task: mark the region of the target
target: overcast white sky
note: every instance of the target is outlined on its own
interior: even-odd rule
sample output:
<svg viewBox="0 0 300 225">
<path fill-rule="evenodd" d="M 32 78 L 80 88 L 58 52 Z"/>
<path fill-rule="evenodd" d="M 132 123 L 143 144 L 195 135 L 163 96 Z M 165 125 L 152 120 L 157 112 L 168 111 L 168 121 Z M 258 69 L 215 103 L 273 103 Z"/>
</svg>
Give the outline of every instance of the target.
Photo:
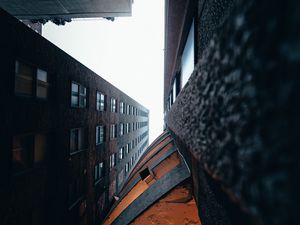
<svg viewBox="0 0 300 225">
<path fill-rule="evenodd" d="M 118 88 L 150 110 L 150 135 L 149 139 L 150 143 L 162 132 L 163 124 L 163 71 L 164 27 L 164 0 L 135 0 L 133 6 L 133 13 L 132 17 L 124 17 L 116 18 L 114 22 L 108 21 L 104 19 L 82 19 L 74 21 L 63 26 L 58 26 L 50 22 L 43 26 L 43 36 Z"/>
</svg>

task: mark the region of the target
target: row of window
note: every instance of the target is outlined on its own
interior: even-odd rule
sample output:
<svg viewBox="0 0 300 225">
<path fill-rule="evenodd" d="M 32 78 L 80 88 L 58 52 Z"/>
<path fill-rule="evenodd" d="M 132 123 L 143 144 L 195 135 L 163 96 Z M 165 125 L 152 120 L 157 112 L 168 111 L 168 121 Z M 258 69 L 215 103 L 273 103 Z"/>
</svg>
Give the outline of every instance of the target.
<svg viewBox="0 0 300 225">
<path fill-rule="evenodd" d="M 138 158 L 145 148 L 146 148 L 147 142 L 145 142 L 141 147 L 130 159 L 125 165 L 125 175 L 127 174 Z M 99 162 L 101 163 L 96 163 L 95 168 L 95 183 L 96 183 L 103 178 L 105 174 L 104 167 L 104 162 Z M 119 149 L 119 160 L 124 159 L 126 153 L 127 155 L 130 151 L 130 144 L 127 145 Z M 109 168 L 111 169 L 116 166 L 117 162 L 117 153 L 112 153 L 109 158 Z"/>
<path fill-rule="evenodd" d="M 145 142 L 139 149 L 129 160 L 125 165 L 125 168 L 120 170 L 117 176 L 118 182 L 120 186 L 124 180 L 124 176 L 126 176 L 134 165 L 138 159 L 139 157 L 145 149 L 147 145 L 147 142 Z M 103 176 L 104 178 L 104 165 L 102 161 L 101 163 L 97 163 L 95 166 L 95 183 L 98 183 L 99 179 L 100 181 Z M 114 154 L 111 154 L 109 159 L 110 169 L 112 169 L 117 163 L 116 157 L 117 157 L 116 153 L 112 153 Z M 125 170 L 125 174 L 124 172 Z"/>
<path fill-rule="evenodd" d="M 134 131 L 140 128 L 144 128 L 143 127 L 148 125 L 148 122 L 146 121 L 144 122 L 140 122 L 124 123 L 120 123 L 120 126 L 119 131 L 121 137 L 123 135 L 130 132 L 131 130 Z"/>
<path fill-rule="evenodd" d="M 195 63 L 195 50 L 194 29 L 194 21 L 192 21 L 184 48 L 181 57 L 181 67 L 180 72 L 177 73 L 173 82 L 171 88 L 166 104 L 166 110 L 169 111 L 173 103 L 175 102 L 176 98 L 180 91 L 185 85 L 188 81 L 190 77 L 193 72 Z"/>
<path fill-rule="evenodd" d="M 71 91 L 71 106 L 73 107 L 82 108 L 86 108 L 87 106 L 87 88 L 75 82 L 72 82 Z M 148 116 L 148 113 L 135 107 L 130 105 L 123 102 L 120 102 L 119 107 L 121 115 L 122 114 L 130 115 L 143 116 Z M 98 91 L 96 91 L 96 110 L 99 111 L 106 111 L 106 96 L 102 93 Z M 112 97 L 110 99 L 110 112 L 113 112 L 117 113 L 118 111 L 118 104 L 117 99 L 116 99 Z"/>
<path fill-rule="evenodd" d="M 134 139 L 129 143 L 119 149 L 119 161 L 120 161 L 125 158 L 126 155 L 130 153 L 129 152 L 133 149 L 147 136 L 147 132 L 143 133 L 143 134 L 138 136 L 138 137 Z"/>
<path fill-rule="evenodd" d="M 19 60 L 17 60 L 15 64 L 15 94 L 18 96 L 35 97 L 41 99 L 47 99 L 49 94 L 49 86 L 48 76 L 47 72 L 41 69 L 29 64 Z M 78 108 L 87 108 L 87 88 L 82 85 L 77 83 L 73 81 L 71 85 L 71 106 Z M 148 113 L 135 107 L 130 105 L 123 102 L 120 102 L 119 106 L 121 115 L 122 114 L 141 116 L 148 116 Z M 96 111 L 106 111 L 106 96 L 97 90 L 96 95 Z M 118 112 L 118 108 L 117 99 L 112 97 L 110 100 L 110 112 Z"/>
<path fill-rule="evenodd" d="M 84 149 L 87 147 L 87 129 L 85 128 L 75 128 L 70 130 L 70 154 L 75 153 Z M 135 123 L 128 123 L 125 124 L 121 123 L 120 126 L 120 136 L 130 132 L 131 126 L 130 127 L 131 124 L 133 129 L 134 125 L 135 124 L 137 128 L 147 125 L 147 122 L 137 122 Z M 98 126 L 96 126 L 96 138 L 95 136 L 96 141 L 96 145 L 99 145 L 105 142 L 105 126 L 101 125 Z M 110 139 L 113 139 L 117 137 L 117 126 L 116 124 L 112 124 L 110 128 Z M 135 139 L 135 143 L 138 143 L 140 140 L 140 135 L 139 137 Z"/>
<path fill-rule="evenodd" d="M 142 153 L 146 147 L 147 146 L 147 142 L 144 142 L 144 143 L 140 148 L 130 159 L 130 161 L 128 161 L 125 165 L 125 175 L 127 175 L 130 170 L 135 163 L 136 161 Z"/>
</svg>

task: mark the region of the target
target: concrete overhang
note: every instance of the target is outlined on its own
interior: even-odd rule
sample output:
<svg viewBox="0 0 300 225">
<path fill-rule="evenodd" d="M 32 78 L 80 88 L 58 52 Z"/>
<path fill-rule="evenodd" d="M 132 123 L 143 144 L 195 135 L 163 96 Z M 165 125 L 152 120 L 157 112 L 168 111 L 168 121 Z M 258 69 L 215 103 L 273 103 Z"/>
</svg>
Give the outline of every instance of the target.
<svg viewBox="0 0 300 225">
<path fill-rule="evenodd" d="M 132 10 L 132 4 L 133 0 L 68 0 L 0 0 L 0 7 L 19 19 L 27 19 L 31 20 L 38 19 L 44 19 L 49 20 L 55 18 L 67 19 L 74 18 L 84 18 L 107 17 L 112 17 L 131 16 Z"/>
</svg>

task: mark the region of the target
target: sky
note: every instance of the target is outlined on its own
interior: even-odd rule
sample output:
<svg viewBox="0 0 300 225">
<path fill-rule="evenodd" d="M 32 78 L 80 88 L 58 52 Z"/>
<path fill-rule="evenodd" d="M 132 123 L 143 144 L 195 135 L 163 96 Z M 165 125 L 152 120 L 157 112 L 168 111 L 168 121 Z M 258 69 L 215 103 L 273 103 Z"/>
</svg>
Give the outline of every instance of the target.
<svg viewBox="0 0 300 225">
<path fill-rule="evenodd" d="M 58 26 L 50 22 L 47 23 L 43 26 L 42 35 L 63 50 L 106 80 L 150 110 L 149 127 L 149 139 L 150 143 L 163 131 L 163 83 L 164 41 L 164 1 L 160 0 L 135 0 L 132 6 L 132 16 L 115 18 L 113 22 L 102 18 L 88 19 L 77 19 L 63 26 Z"/>
</svg>

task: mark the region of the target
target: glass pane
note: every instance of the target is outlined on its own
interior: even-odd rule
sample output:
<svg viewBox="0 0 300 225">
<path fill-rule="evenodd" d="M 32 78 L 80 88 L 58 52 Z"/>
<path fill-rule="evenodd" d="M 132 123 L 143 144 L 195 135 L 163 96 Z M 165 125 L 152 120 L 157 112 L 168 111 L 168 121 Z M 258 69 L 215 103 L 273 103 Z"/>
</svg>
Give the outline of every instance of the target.
<svg viewBox="0 0 300 225">
<path fill-rule="evenodd" d="M 70 132 L 70 151 L 71 153 L 78 150 L 78 129 L 72 129 Z"/>
<path fill-rule="evenodd" d="M 78 93 L 78 88 L 79 88 L 78 84 L 72 83 L 72 94 L 73 92 Z"/>
<path fill-rule="evenodd" d="M 192 22 L 192 23 L 184 49 L 181 62 L 182 74 L 182 87 L 184 87 L 184 86 L 187 82 L 194 69 L 194 44 L 194 22 Z"/>
<path fill-rule="evenodd" d="M 22 76 L 28 77 L 28 78 L 32 79 L 32 78 L 35 73 L 34 67 L 31 66 L 22 62 L 18 61 L 16 63 L 16 74 L 18 74 Z"/>
<path fill-rule="evenodd" d="M 103 143 L 104 141 L 104 127 L 102 126 L 100 126 L 100 143 Z"/>
<path fill-rule="evenodd" d="M 80 96 L 79 101 L 79 106 L 81 107 L 85 107 L 86 105 L 86 97 L 82 96 Z"/>
<path fill-rule="evenodd" d="M 28 135 L 29 136 L 17 136 L 13 137 L 12 151 L 13 167 L 13 171 L 15 172 L 19 172 L 30 167 L 31 161 L 31 153 L 33 149 L 32 140 L 32 136 Z"/>
<path fill-rule="evenodd" d="M 100 110 L 103 111 L 104 111 L 104 101 L 105 100 L 101 101 L 100 105 L 101 103 L 100 107 Z"/>
<path fill-rule="evenodd" d="M 36 92 L 37 96 L 37 97 L 41 98 L 46 99 L 48 95 L 48 89 L 47 87 L 37 86 L 37 94 Z"/>
<path fill-rule="evenodd" d="M 85 137 L 84 130 L 82 127 L 80 130 L 79 128 L 79 132 L 78 139 L 79 137 L 78 144 L 78 149 L 81 150 L 85 148 Z"/>
<path fill-rule="evenodd" d="M 42 82 L 47 82 L 47 72 L 40 69 L 37 69 L 37 80 L 44 81 Z"/>
<path fill-rule="evenodd" d="M 34 161 L 37 162 L 41 162 L 45 160 L 46 148 L 47 145 L 46 140 L 46 136 L 41 134 L 39 134 L 35 136 L 35 140 L 34 157 Z"/>
<path fill-rule="evenodd" d="M 99 128 L 97 125 L 96 130 L 96 144 L 99 144 Z"/>
<path fill-rule="evenodd" d="M 98 180 L 98 165 L 96 165 L 95 168 L 95 180 Z"/>
<path fill-rule="evenodd" d="M 71 99 L 71 105 L 74 106 L 78 106 L 78 96 L 72 96 Z"/>
<path fill-rule="evenodd" d="M 86 94 L 86 88 L 82 86 L 80 86 L 80 94 L 85 96 Z"/>
<path fill-rule="evenodd" d="M 25 78 L 17 75 L 15 78 L 15 93 L 18 94 L 31 96 L 32 94 L 32 80 L 28 79 Z"/>
</svg>

